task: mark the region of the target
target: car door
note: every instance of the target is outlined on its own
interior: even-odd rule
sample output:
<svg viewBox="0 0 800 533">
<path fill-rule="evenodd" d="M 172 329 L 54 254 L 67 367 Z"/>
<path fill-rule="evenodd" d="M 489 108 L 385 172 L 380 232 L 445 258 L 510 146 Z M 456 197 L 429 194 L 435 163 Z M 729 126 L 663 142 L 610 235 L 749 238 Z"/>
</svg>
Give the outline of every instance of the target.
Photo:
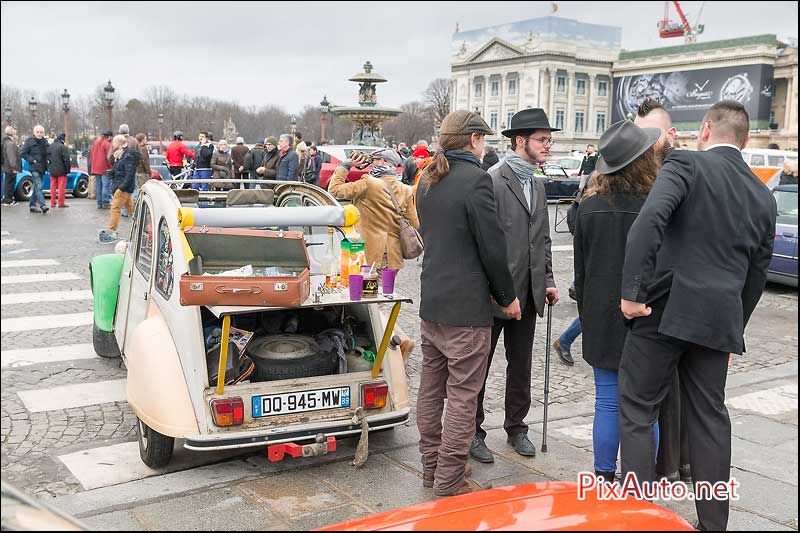
<svg viewBox="0 0 800 533">
<path fill-rule="evenodd" d="M 797 192 L 776 189 L 774 193 L 777 205 L 777 212 L 776 229 L 773 256 L 769 269 L 770 271 L 796 278 L 798 274 L 798 223 Z"/>
<path fill-rule="evenodd" d="M 138 203 L 134 228 L 129 245 L 134 251 L 126 256 L 120 284 L 120 305 L 115 332 L 119 344 L 125 354 L 130 345 L 132 334 L 137 326 L 145 319 L 152 283 L 152 275 L 154 240 L 154 226 L 152 212 L 152 205 L 148 196 L 144 195 L 143 199 Z"/>
</svg>

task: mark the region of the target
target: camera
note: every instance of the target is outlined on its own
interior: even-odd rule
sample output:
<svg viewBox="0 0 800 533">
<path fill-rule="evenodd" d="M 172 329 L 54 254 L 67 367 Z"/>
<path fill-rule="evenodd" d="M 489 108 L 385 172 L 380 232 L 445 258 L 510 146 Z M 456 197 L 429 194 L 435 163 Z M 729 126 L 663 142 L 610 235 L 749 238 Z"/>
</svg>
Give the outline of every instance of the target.
<svg viewBox="0 0 800 533">
<path fill-rule="evenodd" d="M 365 161 L 361 164 L 355 166 L 359 170 L 363 170 L 371 164 L 371 160 L 370 155 L 360 151 L 353 151 L 351 154 L 351 160 L 361 156 L 365 157 Z"/>
</svg>

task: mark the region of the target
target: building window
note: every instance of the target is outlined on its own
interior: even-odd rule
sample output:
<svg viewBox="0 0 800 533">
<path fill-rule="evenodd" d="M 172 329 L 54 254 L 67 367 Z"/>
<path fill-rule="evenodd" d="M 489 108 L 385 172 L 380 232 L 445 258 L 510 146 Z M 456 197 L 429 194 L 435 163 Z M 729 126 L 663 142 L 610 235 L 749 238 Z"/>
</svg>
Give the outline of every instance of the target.
<svg viewBox="0 0 800 533">
<path fill-rule="evenodd" d="M 516 112 L 512 109 L 507 111 L 507 119 L 506 123 L 510 128 L 511 120 L 512 118 L 515 113 Z"/>
<path fill-rule="evenodd" d="M 604 112 L 598 112 L 596 118 L 596 133 L 600 133 L 604 132 L 605 128 L 605 122 L 606 118 Z"/>
<path fill-rule="evenodd" d="M 490 127 L 491 129 L 496 131 L 497 129 L 498 112 L 491 112 L 490 115 Z"/>
<path fill-rule="evenodd" d="M 577 79 L 576 81 L 577 95 L 585 95 L 586 93 L 586 80 L 584 79 Z"/>
<path fill-rule="evenodd" d="M 491 96 L 498 96 L 499 94 L 499 81 L 495 80 L 494 80 L 492 81 L 491 82 Z"/>
<path fill-rule="evenodd" d="M 508 94 L 512 96 L 516 95 L 516 79 L 509 79 L 508 82 Z"/>
<path fill-rule="evenodd" d="M 564 126 L 564 111 L 559 109 L 560 110 L 556 110 L 555 124 L 555 128 L 563 130 Z"/>
<path fill-rule="evenodd" d="M 598 82 L 598 96 L 602 97 L 607 96 L 607 81 L 602 81 L 602 80 Z"/>
<path fill-rule="evenodd" d="M 566 92 L 566 77 L 561 75 L 557 76 L 557 86 L 556 90 L 561 93 Z"/>
<path fill-rule="evenodd" d="M 576 112 L 575 117 L 575 131 L 576 133 L 580 133 L 584 131 L 584 112 Z"/>
<path fill-rule="evenodd" d="M 482 97 L 482 82 L 480 81 L 476 81 L 475 84 L 475 97 L 478 98 Z"/>
</svg>

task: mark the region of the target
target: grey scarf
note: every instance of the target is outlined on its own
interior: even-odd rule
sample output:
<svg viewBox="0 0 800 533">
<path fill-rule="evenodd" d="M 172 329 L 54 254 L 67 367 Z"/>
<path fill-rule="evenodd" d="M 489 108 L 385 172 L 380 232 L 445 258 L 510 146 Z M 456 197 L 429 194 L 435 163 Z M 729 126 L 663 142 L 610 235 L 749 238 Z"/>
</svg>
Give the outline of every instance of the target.
<svg viewBox="0 0 800 533">
<path fill-rule="evenodd" d="M 521 181 L 530 181 L 534 176 L 536 169 L 534 165 L 526 161 L 514 152 L 512 151 L 504 157 L 503 161 L 507 163 Z"/>
</svg>

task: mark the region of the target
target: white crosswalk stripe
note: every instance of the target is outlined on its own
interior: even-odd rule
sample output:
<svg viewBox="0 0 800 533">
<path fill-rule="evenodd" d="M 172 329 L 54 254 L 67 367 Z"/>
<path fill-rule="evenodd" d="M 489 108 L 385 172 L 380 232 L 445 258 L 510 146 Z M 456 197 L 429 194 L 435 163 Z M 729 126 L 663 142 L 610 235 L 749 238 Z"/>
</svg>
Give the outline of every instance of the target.
<svg viewBox="0 0 800 533">
<path fill-rule="evenodd" d="M 0 246 L 11 246 L 15 245 L 20 244 L 23 242 L 18 240 L 12 239 L 0 239 Z"/>
<path fill-rule="evenodd" d="M 32 260 L 9 260 L 3 261 L 0 265 L 3 268 L 15 268 L 32 267 L 55 266 L 61 264 L 57 261 L 52 259 L 34 259 Z"/>
<path fill-rule="evenodd" d="M 126 379 L 71 385 L 51 388 L 22 391 L 17 393 L 28 411 L 32 413 L 66 409 L 115 402 L 126 401 Z"/>
<path fill-rule="evenodd" d="M 7 252 L 7 255 L 20 255 L 29 252 L 38 250 L 36 249 L 29 249 L 25 248 L 23 249 L 18 249 L 10 251 Z"/>
<path fill-rule="evenodd" d="M 6 294 L 2 296 L 1 302 L 3 306 L 29 303 L 52 302 L 56 302 L 76 300 L 89 300 L 93 297 L 91 289 L 85 290 L 63 291 Z"/>
<path fill-rule="evenodd" d="M 0 232 L 0 235 L 3 236 L 8 236 L 11 234 L 8 231 L 2 230 L 2 232 Z"/>
<path fill-rule="evenodd" d="M 17 368 L 35 364 L 90 359 L 98 357 L 94 351 L 92 344 L 77 344 L 73 345 L 63 345 L 43 348 L 10 350 L 5 350 L 0 353 L 1 364 L 2 368 Z"/>
<path fill-rule="evenodd" d="M 93 324 L 93 312 L 80 313 L 21 317 L 0 320 L 0 329 L 4 332 L 10 332 L 36 330 L 66 327 L 73 327 Z"/>
<path fill-rule="evenodd" d="M 61 273 L 34 274 L 7 276 L 0 277 L 0 284 L 5 285 L 27 283 L 41 283 L 59 281 L 63 281 L 78 280 L 82 278 L 76 274 L 69 272 L 65 272 Z"/>
</svg>

